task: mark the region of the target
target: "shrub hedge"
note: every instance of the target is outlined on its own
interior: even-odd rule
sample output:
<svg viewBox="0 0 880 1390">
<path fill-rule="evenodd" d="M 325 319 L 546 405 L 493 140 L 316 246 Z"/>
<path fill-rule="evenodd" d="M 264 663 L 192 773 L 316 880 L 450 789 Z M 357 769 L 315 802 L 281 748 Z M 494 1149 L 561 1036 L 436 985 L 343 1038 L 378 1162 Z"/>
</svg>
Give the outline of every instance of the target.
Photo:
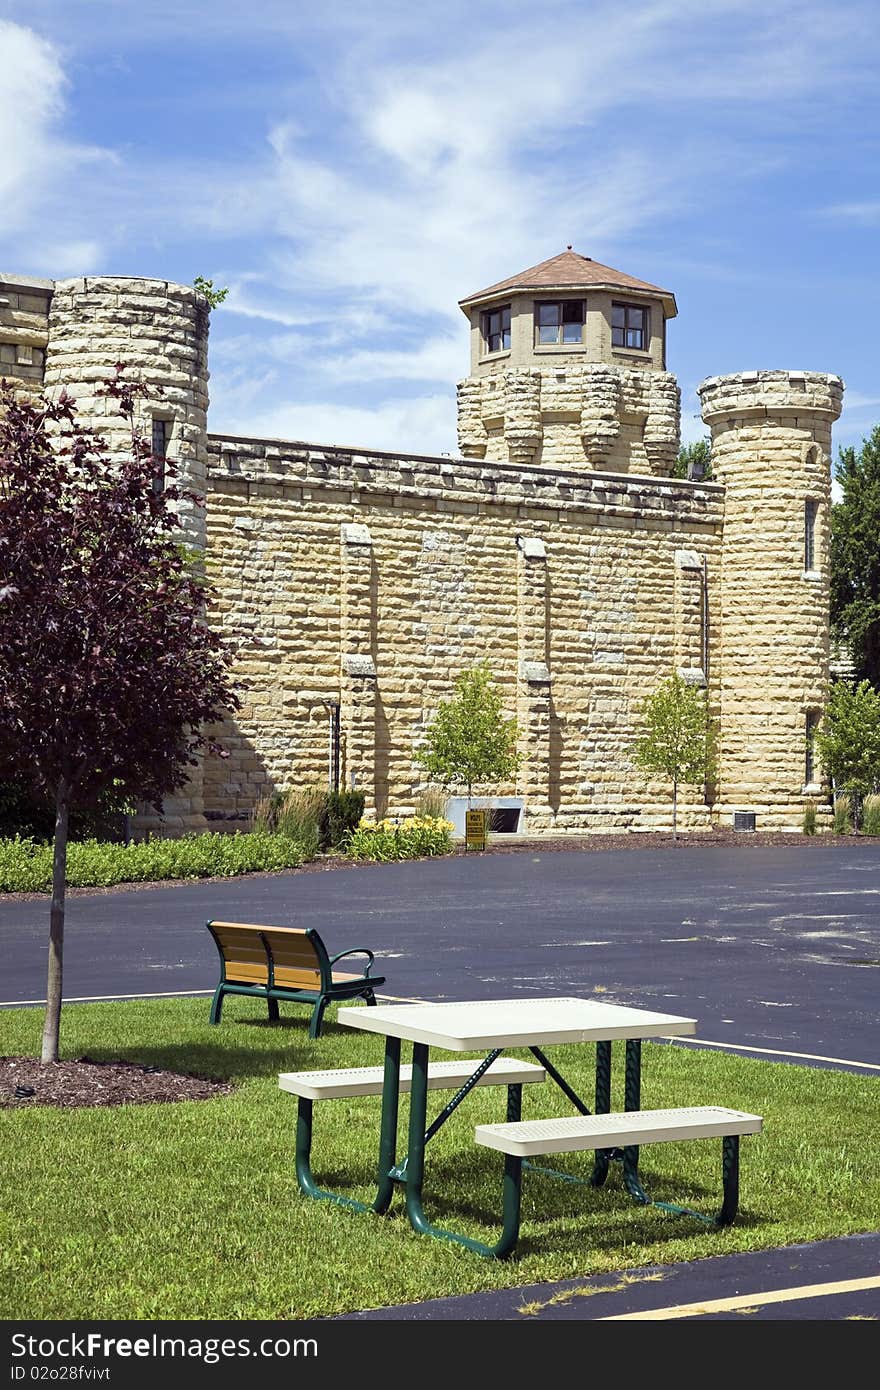
<svg viewBox="0 0 880 1390">
<path fill-rule="evenodd" d="M 142 843 L 125 845 L 93 840 L 68 845 L 67 884 L 72 887 L 95 887 L 126 883 L 209 877 L 232 877 L 246 872 L 295 868 L 308 858 L 301 843 L 287 835 L 256 832 L 227 835 L 212 833 L 188 836 L 178 839 L 153 839 Z M 0 840 L 0 892 L 45 892 L 51 888 L 52 866 L 52 846 L 17 837 Z"/>
</svg>

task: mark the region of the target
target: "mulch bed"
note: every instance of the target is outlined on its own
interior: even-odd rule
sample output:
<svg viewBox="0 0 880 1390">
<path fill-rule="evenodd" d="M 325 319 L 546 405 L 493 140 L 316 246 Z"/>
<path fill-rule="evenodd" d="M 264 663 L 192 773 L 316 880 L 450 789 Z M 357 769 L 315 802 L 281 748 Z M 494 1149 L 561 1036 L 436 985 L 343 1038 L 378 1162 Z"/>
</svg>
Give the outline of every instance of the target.
<svg viewBox="0 0 880 1390">
<path fill-rule="evenodd" d="M 30 1057 L 2 1057 L 0 1061 L 0 1109 L 33 1106 L 51 1106 L 63 1108 L 97 1107 L 184 1101 L 205 1100 L 232 1092 L 231 1084 L 178 1073 L 127 1061 L 99 1062 L 86 1057 L 44 1065 Z"/>
</svg>

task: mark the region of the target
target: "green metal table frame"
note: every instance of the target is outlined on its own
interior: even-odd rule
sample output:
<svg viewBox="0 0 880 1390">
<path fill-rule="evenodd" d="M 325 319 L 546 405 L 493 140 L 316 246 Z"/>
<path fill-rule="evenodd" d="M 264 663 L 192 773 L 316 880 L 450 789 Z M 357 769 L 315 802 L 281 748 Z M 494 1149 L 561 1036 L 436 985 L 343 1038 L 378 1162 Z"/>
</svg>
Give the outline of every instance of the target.
<svg viewBox="0 0 880 1390">
<path fill-rule="evenodd" d="M 449 1241 L 489 1258 L 506 1259 L 513 1253 L 519 1235 L 523 1168 L 572 1183 L 600 1187 L 605 1183 L 612 1161 L 620 1160 L 625 1189 L 637 1204 L 654 1206 L 671 1213 L 690 1216 L 710 1225 L 724 1226 L 733 1221 L 738 1207 L 739 1136 L 726 1136 L 722 1141 L 723 1203 L 718 1213 L 712 1217 L 668 1202 L 652 1202 L 639 1180 L 639 1147 L 597 1150 L 589 1179 L 531 1163 L 519 1156 L 505 1155 L 502 1189 L 502 1230 L 498 1241 L 490 1245 L 431 1223 L 425 1214 L 422 1199 L 426 1146 L 476 1085 L 503 1049 L 492 1049 L 429 1126 L 427 1116 L 429 1045 L 414 1042 L 407 1156 L 397 1162 L 401 1039 L 386 1036 L 377 1190 L 372 1204 L 318 1187 L 312 1173 L 313 1101 L 302 1097 L 298 1099 L 296 1146 L 296 1172 L 300 1190 L 309 1197 L 327 1200 L 356 1211 L 387 1214 L 397 1185 L 404 1187 L 407 1214 L 414 1231 Z M 639 1111 L 641 1095 L 641 1040 L 626 1039 L 624 1098 L 626 1111 Z M 611 1041 L 596 1042 L 595 1114 L 611 1112 Z M 538 1046 L 529 1047 L 532 1054 L 581 1115 L 591 1114 L 589 1108 Z M 516 1083 L 507 1086 L 506 1121 L 515 1122 L 521 1118 L 522 1084 Z"/>
</svg>

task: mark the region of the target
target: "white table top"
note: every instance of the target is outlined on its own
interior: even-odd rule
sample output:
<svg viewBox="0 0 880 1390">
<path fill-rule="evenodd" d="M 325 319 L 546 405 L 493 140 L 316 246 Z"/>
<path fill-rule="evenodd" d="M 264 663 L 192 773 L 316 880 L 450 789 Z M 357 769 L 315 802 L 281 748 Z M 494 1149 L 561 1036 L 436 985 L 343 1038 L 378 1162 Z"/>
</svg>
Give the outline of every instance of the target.
<svg viewBox="0 0 880 1390">
<path fill-rule="evenodd" d="M 697 1028 L 694 1019 L 596 1001 L 567 997 L 547 997 L 339 1008 L 336 1019 L 342 1025 L 435 1046 L 451 1051 L 519 1047 L 695 1034 Z"/>
</svg>

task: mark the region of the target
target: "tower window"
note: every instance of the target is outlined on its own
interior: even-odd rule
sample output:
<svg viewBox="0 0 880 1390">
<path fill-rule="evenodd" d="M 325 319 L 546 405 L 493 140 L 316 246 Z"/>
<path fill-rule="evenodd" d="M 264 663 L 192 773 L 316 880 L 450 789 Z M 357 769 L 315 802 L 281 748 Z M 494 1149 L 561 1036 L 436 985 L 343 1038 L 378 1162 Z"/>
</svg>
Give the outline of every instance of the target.
<svg viewBox="0 0 880 1390">
<path fill-rule="evenodd" d="M 535 326 L 536 344 L 559 344 L 580 345 L 583 340 L 583 329 L 585 317 L 585 302 L 581 300 L 566 300 L 562 301 L 542 302 L 535 303 Z"/>
<path fill-rule="evenodd" d="M 640 350 L 646 350 L 648 338 L 649 312 L 648 307 L 620 303 L 612 303 L 612 346 Z"/>
<path fill-rule="evenodd" d="M 154 463 L 153 491 L 157 493 L 164 491 L 165 469 L 164 465 L 167 454 L 168 439 L 170 434 L 171 424 L 168 420 L 154 417 L 152 421 L 151 442 L 151 451 Z"/>
<path fill-rule="evenodd" d="M 813 571 L 816 567 L 815 541 L 816 525 L 818 510 L 818 502 L 814 499 L 806 499 L 804 509 L 804 571 Z"/>
<path fill-rule="evenodd" d="M 816 779 L 816 753 L 815 738 L 821 717 L 817 711 L 807 711 L 805 725 L 805 785 L 811 785 Z"/>
<path fill-rule="evenodd" d="M 511 309 L 509 304 L 484 312 L 481 316 L 484 345 L 486 353 L 493 353 L 509 349 L 511 345 Z"/>
</svg>

